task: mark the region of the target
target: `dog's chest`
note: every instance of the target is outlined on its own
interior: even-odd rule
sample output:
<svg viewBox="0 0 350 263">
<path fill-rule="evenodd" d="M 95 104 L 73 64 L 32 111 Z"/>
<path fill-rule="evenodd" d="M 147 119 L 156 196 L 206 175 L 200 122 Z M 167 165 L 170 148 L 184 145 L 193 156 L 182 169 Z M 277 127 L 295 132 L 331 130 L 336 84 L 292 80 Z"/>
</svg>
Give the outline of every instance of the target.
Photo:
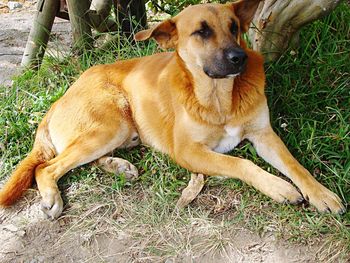
<svg viewBox="0 0 350 263">
<path fill-rule="evenodd" d="M 213 149 L 215 152 L 224 153 L 228 152 L 235 148 L 240 142 L 242 138 L 242 134 L 241 127 L 225 126 L 225 132 L 224 134 L 218 143 Z"/>
</svg>

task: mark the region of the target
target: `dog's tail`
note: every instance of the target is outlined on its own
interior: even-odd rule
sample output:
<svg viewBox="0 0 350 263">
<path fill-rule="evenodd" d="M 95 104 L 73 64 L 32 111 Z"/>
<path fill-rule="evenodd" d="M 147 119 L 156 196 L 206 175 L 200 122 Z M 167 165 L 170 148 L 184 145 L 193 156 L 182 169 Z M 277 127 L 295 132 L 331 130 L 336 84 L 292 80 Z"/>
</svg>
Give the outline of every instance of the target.
<svg viewBox="0 0 350 263">
<path fill-rule="evenodd" d="M 20 198 L 25 191 L 33 184 L 35 168 L 40 164 L 46 161 L 41 158 L 40 154 L 34 150 L 22 161 L 6 183 L 0 193 L 0 206 L 9 206 L 13 204 L 16 200 Z"/>
<path fill-rule="evenodd" d="M 38 165 L 45 162 L 53 157 L 53 153 L 52 149 L 51 140 L 47 140 L 48 133 L 47 132 L 46 118 L 45 117 L 38 129 L 33 149 L 25 159 L 21 162 L 5 184 L 3 188 L 0 192 L 0 206 L 6 207 L 11 205 L 20 198 L 25 191 L 33 184 L 35 174 L 35 170 Z"/>
</svg>

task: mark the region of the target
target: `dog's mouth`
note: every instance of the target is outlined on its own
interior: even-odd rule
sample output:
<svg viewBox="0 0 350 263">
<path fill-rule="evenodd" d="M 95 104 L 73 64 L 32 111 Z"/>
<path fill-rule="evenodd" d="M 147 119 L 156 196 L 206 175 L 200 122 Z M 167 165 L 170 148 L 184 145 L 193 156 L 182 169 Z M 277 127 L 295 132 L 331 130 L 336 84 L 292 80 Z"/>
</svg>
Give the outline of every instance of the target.
<svg viewBox="0 0 350 263">
<path fill-rule="evenodd" d="M 205 68 L 203 70 L 206 75 L 211 78 L 216 79 L 230 78 L 234 78 L 238 76 L 244 71 L 244 67 L 241 67 L 243 68 L 237 71 L 226 73 L 221 73 L 215 72 Z"/>
</svg>

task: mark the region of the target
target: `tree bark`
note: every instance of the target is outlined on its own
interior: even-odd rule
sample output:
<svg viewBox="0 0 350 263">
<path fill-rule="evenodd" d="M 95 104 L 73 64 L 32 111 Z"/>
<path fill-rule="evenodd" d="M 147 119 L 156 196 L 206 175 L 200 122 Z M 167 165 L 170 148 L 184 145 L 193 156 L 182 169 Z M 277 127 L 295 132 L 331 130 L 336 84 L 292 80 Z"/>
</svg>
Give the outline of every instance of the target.
<svg viewBox="0 0 350 263">
<path fill-rule="evenodd" d="M 287 49 L 289 44 L 296 32 L 303 26 L 330 13 L 340 2 L 340 0 L 266 0 L 261 2 L 255 15 L 253 22 L 256 28 L 249 30 L 249 37 L 254 49 L 263 53 L 267 61 L 275 60 Z"/>
<path fill-rule="evenodd" d="M 113 3 L 113 1 L 111 0 L 92 0 L 91 7 L 89 11 L 89 16 L 91 24 L 91 26 L 100 32 L 107 32 L 116 31 L 118 30 L 118 26 L 114 19 L 109 18 Z"/>
<path fill-rule="evenodd" d="M 25 67 L 29 67 L 34 69 L 38 69 L 42 61 L 49 38 L 53 23 L 57 12 L 59 8 L 59 0 L 40 0 L 37 5 L 37 10 L 31 30 L 27 41 L 25 50 L 22 58 L 21 65 Z"/>
<path fill-rule="evenodd" d="M 141 29 L 146 27 L 147 23 L 147 18 L 145 6 L 145 0 L 114 0 L 115 11 L 117 19 L 121 27 L 121 32 L 128 36 L 137 30 Z"/>
<path fill-rule="evenodd" d="M 88 12 L 89 21 L 91 26 L 99 32 L 109 32 L 118 30 L 118 25 L 114 19 L 110 18 L 110 14 L 112 6 L 112 0 L 92 0 L 91 3 L 90 9 Z M 70 21 L 69 17 L 68 10 L 65 5 L 66 4 L 65 0 L 60 0 L 61 4 L 60 9 L 56 16 Z"/>
<path fill-rule="evenodd" d="M 91 24 L 88 13 L 89 11 L 91 2 L 88 0 L 67 0 L 67 4 L 68 8 L 70 23 L 71 23 L 73 39 L 73 50 L 80 53 L 84 51 L 92 48 L 93 44 L 92 34 L 90 24 Z"/>
</svg>

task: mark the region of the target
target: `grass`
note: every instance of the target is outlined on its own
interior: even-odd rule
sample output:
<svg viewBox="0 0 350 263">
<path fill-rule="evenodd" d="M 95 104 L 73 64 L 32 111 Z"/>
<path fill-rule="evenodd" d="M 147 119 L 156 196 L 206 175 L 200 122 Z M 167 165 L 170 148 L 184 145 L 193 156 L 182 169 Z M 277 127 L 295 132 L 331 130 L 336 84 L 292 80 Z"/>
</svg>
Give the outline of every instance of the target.
<svg viewBox="0 0 350 263">
<path fill-rule="evenodd" d="M 175 202 L 188 181 L 190 173 L 178 166 L 167 157 L 143 145 L 130 151 L 122 151 L 117 154 L 134 163 L 141 173 L 140 180 L 131 184 L 116 175 L 106 175 L 96 167 L 86 166 L 72 170 L 60 183 L 67 206 L 64 217 L 72 218 L 72 230 L 76 227 L 82 228 L 93 235 L 97 229 L 103 229 L 110 234 L 125 231 L 140 243 L 128 251 L 137 258 L 145 257 L 160 260 L 179 253 L 190 254 L 194 251 L 198 255 L 213 251 L 223 251 L 232 245 L 230 238 L 237 228 L 244 227 L 262 235 L 271 231 L 282 239 L 303 244 L 323 243 L 315 257 L 321 261 L 345 262 L 350 252 L 350 211 L 341 216 L 317 213 L 313 207 L 282 205 L 275 203 L 252 188 L 236 180 L 209 179 L 203 191 L 190 207 L 179 213 L 174 210 Z M 346 203 L 350 201 L 350 141 L 349 137 L 350 103 L 350 40 L 350 7 L 344 2 L 330 15 L 305 27 L 300 33 L 300 47 L 288 50 L 278 61 L 266 66 L 267 78 L 267 94 L 272 115 L 272 125 L 294 155 L 318 180 L 341 196 Z M 154 53 L 156 48 L 154 43 L 130 45 L 119 43 L 112 52 L 85 54 L 79 59 L 72 57 L 62 59 L 47 57 L 39 72 L 27 71 L 15 79 L 12 87 L 0 87 L 0 137 L 1 165 L 0 179 L 8 176 L 15 166 L 30 150 L 37 125 L 51 104 L 62 96 L 71 83 L 86 69 L 92 65 Z M 232 154 L 250 159 L 268 171 L 278 174 L 273 168 L 261 160 L 250 143 L 243 143 Z"/>
</svg>

